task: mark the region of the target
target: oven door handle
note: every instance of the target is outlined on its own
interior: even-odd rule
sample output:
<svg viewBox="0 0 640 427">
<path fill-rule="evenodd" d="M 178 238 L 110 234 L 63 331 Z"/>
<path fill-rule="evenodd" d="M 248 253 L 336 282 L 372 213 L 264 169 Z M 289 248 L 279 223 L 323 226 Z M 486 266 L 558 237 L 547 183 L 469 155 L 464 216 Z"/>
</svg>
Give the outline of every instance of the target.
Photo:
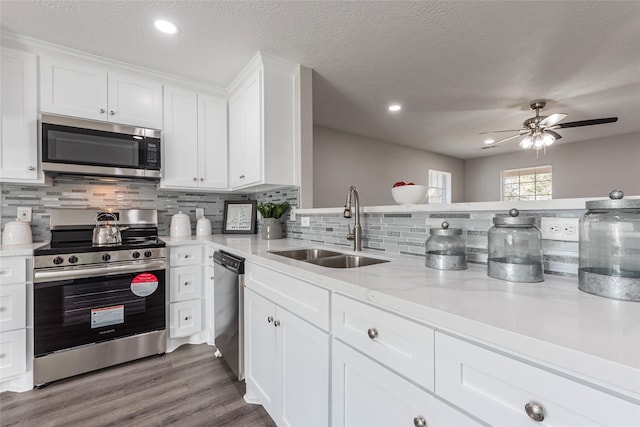
<svg viewBox="0 0 640 427">
<path fill-rule="evenodd" d="M 79 267 L 72 269 L 46 269 L 34 271 L 34 283 L 95 277 L 106 276 L 140 272 L 147 272 L 155 270 L 164 270 L 166 267 L 166 262 L 163 260 L 147 261 L 142 263 L 119 265 L 115 264 L 98 267 L 93 266 L 89 267 Z"/>
</svg>

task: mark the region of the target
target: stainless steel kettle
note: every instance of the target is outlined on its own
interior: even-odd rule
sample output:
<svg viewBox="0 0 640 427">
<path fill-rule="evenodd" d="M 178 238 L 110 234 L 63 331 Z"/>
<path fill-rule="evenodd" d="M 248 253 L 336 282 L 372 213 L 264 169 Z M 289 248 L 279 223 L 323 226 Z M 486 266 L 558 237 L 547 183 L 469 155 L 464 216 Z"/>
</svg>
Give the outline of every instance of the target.
<svg viewBox="0 0 640 427">
<path fill-rule="evenodd" d="M 98 216 L 96 216 L 96 226 L 93 231 L 93 235 L 92 242 L 94 246 L 107 246 L 120 245 L 122 242 L 121 231 L 129 228 L 127 227 L 119 227 L 117 224 L 117 218 L 115 214 L 111 213 L 102 213 Z M 99 218 L 104 218 L 109 216 L 114 223 L 110 225 L 109 220 L 103 224 L 98 224 Z"/>
</svg>

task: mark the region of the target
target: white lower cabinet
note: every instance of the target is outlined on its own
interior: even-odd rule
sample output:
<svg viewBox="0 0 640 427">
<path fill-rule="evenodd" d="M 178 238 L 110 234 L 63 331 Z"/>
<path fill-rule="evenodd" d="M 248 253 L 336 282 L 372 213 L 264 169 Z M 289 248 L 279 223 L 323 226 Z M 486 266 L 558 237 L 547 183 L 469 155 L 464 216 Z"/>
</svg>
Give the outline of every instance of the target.
<svg viewBox="0 0 640 427">
<path fill-rule="evenodd" d="M 439 400 L 431 394 L 338 340 L 334 340 L 332 355 L 332 427 L 365 426 L 369 427 L 410 426 L 426 427 L 449 426 L 477 426 L 482 425 L 462 413 Z"/>
<path fill-rule="evenodd" d="M 640 426 L 640 405 L 620 398 L 608 393 L 510 357 L 441 333 L 436 333 L 436 393 L 440 396 L 493 426 L 513 427 L 518 426 L 613 426 Z"/>
<path fill-rule="evenodd" d="M 205 341 L 199 336 L 203 329 L 203 307 L 207 307 L 203 299 L 203 284 L 202 245 L 183 245 L 169 248 L 169 272 L 168 276 L 169 302 L 169 339 L 168 352 L 187 342 L 199 343 Z M 185 338 L 194 338 L 188 341 L 172 340 Z"/>
<path fill-rule="evenodd" d="M 267 411 L 279 426 L 301 426 L 308 427 L 329 425 L 329 334 L 296 316 L 281 306 L 263 297 L 250 289 L 245 290 L 245 376 L 248 400 L 252 400 L 263 405 Z M 311 286 L 301 282 L 300 286 Z"/>
</svg>

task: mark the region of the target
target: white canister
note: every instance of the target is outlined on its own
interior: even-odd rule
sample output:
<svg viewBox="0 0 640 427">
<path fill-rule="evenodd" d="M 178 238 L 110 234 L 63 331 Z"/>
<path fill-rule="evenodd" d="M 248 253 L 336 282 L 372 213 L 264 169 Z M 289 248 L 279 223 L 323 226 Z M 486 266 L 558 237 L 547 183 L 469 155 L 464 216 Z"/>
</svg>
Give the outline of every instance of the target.
<svg viewBox="0 0 640 427">
<path fill-rule="evenodd" d="M 179 213 L 173 215 L 171 220 L 170 231 L 170 237 L 191 237 L 191 226 L 190 219 L 188 215 L 184 214 L 180 211 Z"/>
<path fill-rule="evenodd" d="M 17 245 L 32 244 L 32 233 L 30 223 L 22 221 L 9 221 L 5 226 L 2 237 L 3 237 L 3 245 Z"/>
<path fill-rule="evenodd" d="M 196 229 L 196 235 L 199 236 L 210 236 L 212 233 L 211 223 L 209 219 L 203 217 L 203 218 L 198 219 Z"/>
</svg>

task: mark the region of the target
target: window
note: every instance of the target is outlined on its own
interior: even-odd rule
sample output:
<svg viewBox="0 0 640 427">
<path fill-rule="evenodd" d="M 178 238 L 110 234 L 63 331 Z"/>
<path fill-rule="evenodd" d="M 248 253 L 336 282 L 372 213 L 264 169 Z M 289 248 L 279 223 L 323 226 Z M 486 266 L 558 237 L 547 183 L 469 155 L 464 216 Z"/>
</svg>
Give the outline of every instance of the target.
<svg viewBox="0 0 640 427">
<path fill-rule="evenodd" d="M 451 203 L 451 173 L 433 170 L 429 170 L 428 189 L 428 199 L 430 204 L 438 204 Z"/>
<path fill-rule="evenodd" d="M 552 165 L 543 166 L 506 170 L 501 171 L 502 193 L 502 201 L 508 201 L 531 200 L 552 200 Z"/>
</svg>

